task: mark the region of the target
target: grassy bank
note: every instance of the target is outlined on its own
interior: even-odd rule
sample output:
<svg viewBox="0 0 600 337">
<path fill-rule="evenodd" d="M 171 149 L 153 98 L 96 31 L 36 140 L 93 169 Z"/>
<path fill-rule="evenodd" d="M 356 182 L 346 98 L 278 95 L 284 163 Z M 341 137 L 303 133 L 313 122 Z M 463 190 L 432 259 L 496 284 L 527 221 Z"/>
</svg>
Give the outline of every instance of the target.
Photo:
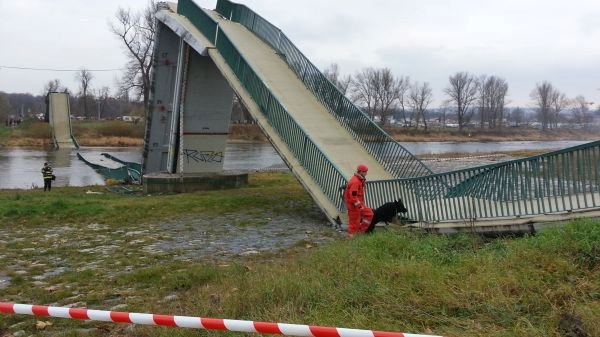
<svg viewBox="0 0 600 337">
<path fill-rule="evenodd" d="M 103 194 L 85 193 L 91 188 L 57 188 L 48 194 L 38 190 L 0 191 L 0 273 L 10 276 L 12 282 L 0 291 L 0 300 L 24 303 L 84 306 L 96 309 L 162 313 L 398 331 L 455 336 L 568 336 L 560 329 L 573 329 L 578 326 L 592 336 L 600 335 L 597 319 L 600 315 L 600 222 L 589 220 L 572 222 L 566 227 L 547 230 L 535 236 L 488 240 L 468 235 L 447 237 L 394 229 L 347 241 L 332 231 L 333 242 L 319 246 L 310 242 L 300 242 L 291 249 L 232 258 L 227 261 L 213 262 L 199 259 L 177 260 L 174 253 L 150 248 L 169 241 L 170 229 L 154 224 L 200 218 L 210 220 L 226 214 L 241 214 L 238 226 L 264 223 L 266 213 L 314 219 L 314 203 L 290 173 L 262 173 L 251 175 L 249 185 L 243 189 L 160 196 L 112 194 L 98 187 L 92 189 Z M 50 319 L 53 325 L 41 330 L 35 330 L 36 319 L 26 316 L 2 316 L 0 320 L 0 337 L 22 330 L 27 334 L 60 335 L 197 336 L 198 331 Z M 226 332 L 203 332 L 204 335 L 240 335 Z"/>
<path fill-rule="evenodd" d="M 599 130 L 576 130 L 566 129 L 541 131 L 536 129 L 504 129 L 500 131 L 472 129 L 461 131 L 454 129 L 439 129 L 419 130 L 402 128 L 395 126 L 384 126 L 383 128 L 396 140 L 401 142 L 442 141 L 454 141 L 458 142 L 471 141 L 502 141 L 533 140 L 540 141 L 563 140 L 598 140 L 600 136 Z M 83 146 L 141 146 L 143 142 L 144 123 L 135 124 L 119 121 L 83 121 L 73 120 L 73 133 L 78 142 Z M 18 146 L 41 147 L 51 145 L 51 132 L 47 123 L 31 120 L 23 123 L 15 128 L 0 126 L 0 146 Z M 236 141 L 266 142 L 267 138 L 256 124 L 231 124 L 229 132 L 229 140 Z"/>
<path fill-rule="evenodd" d="M 139 146 L 143 145 L 144 123 L 139 123 L 135 124 L 121 121 L 86 121 L 72 120 L 72 126 L 73 134 L 78 143 L 82 146 Z M 35 120 L 28 120 L 13 128 L 0 126 L 0 146 L 15 147 L 48 147 L 52 146 L 51 139 L 51 130 L 48 123 Z M 256 125 L 231 124 L 230 129 L 230 139 L 236 141 L 265 142 L 268 140 Z"/>
<path fill-rule="evenodd" d="M 144 125 L 142 123 L 136 124 L 119 121 L 84 121 L 72 120 L 72 127 L 73 134 L 78 143 L 83 146 L 141 146 L 143 142 Z M 0 146 L 15 147 L 15 146 L 32 147 L 52 147 L 52 135 L 49 124 L 36 120 L 27 120 L 16 127 L 12 128 L 4 127 L 0 126 Z"/>
</svg>

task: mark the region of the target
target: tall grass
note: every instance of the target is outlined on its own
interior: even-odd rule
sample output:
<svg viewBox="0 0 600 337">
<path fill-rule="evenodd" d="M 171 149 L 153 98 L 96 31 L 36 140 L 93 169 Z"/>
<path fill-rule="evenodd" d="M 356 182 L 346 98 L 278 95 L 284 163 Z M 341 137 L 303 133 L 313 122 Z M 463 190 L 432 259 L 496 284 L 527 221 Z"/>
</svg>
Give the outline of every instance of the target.
<svg viewBox="0 0 600 337">
<path fill-rule="evenodd" d="M 73 132 L 76 138 L 79 137 L 85 138 L 102 137 L 122 137 L 143 138 L 144 128 L 144 123 L 136 123 L 138 124 L 120 121 L 73 121 Z"/>
<path fill-rule="evenodd" d="M 461 235 L 452 237 L 429 235 L 410 232 L 384 232 L 347 242 L 338 242 L 309 254 L 271 263 L 258 264 L 247 268 L 233 268 L 217 281 L 201 281 L 187 292 L 184 306 L 188 312 L 199 312 L 210 316 L 359 328 L 463 336 L 558 336 L 562 316 L 570 314 L 580 317 L 590 336 L 600 336 L 600 326 L 596 323 L 600 314 L 600 263 L 598 259 L 600 244 L 600 225 L 598 221 L 587 220 L 574 222 L 563 228 L 549 229 L 535 236 L 487 241 L 475 236 Z"/>
</svg>

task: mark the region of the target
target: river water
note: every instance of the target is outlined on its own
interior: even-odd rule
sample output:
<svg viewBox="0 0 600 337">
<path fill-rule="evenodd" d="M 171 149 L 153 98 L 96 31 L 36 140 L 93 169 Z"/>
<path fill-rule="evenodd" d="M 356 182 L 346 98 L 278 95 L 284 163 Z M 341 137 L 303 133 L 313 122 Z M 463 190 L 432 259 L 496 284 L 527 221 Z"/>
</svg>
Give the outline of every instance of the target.
<svg viewBox="0 0 600 337">
<path fill-rule="evenodd" d="M 125 161 L 141 162 L 141 147 L 83 147 L 79 149 L 49 150 L 21 148 L 0 148 L 0 189 L 28 189 L 43 186 L 41 171 L 44 162 L 50 162 L 58 179 L 53 182 L 53 186 L 77 186 L 104 185 L 103 177 L 77 158 L 77 153 L 95 155 L 105 152 Z M 424 142 L 402 143 L 405 148 L 415 154 L 464 153 L 507 151 L 527 149 L 556 149 L 569 147 L 585 143 L 585 141 L 552 141 L 548 142 L 530 141 L 512 141 L 491 143 L 473 142 Z M 263 170 L 277 170 L 286 168 L 285 164 L 271 145 L 263 143 L 228 143 L 224 159 L 224 170 L 250 171 Z"/>
</svg>

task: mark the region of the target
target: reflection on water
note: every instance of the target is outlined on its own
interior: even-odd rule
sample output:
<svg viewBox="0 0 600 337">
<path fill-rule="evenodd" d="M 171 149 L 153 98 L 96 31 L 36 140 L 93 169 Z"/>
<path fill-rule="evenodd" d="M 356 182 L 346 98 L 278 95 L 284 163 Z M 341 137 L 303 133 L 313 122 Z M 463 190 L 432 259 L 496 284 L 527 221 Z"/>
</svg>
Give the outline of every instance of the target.
<svg viewBox="0 0 600 337">
<path fill-rule="evenodd" d="M 44 162 L 50 162 L 58 179 L 53 182 L 53 186 L 75 186 L 104 185 L 104 178 L 76 157 L 77 151 L 83 154 L 98 155 L 104 152 L 109 153 L 124 161 L 141 162 L 141 147 L 126 147 L 122 148 L 108 147 L 83 147 L 79 149 L 65 149 L 56 151 L 50 150 L 18 148 L 0 148 L 0 188 L 30 188 L 43 186 L 41 171 Z M 403 143 L 406 148 L 413 153 L 417 154 L 457 152 L 461 153 L 482 152 L 507 151 L 527 149 L 551 149 L 564 148 L 581 144 L 586 142 L 580 141 L 556 141 L 548 142 L 526 141 L 484 143 L 474 142 L 463 143 L 443 142 L 425 142 Z M 241 170 L 246 171 L 285 168 L 285 164 L 271 145 L 262 143 L 228 143 L 225 153 L 224 162 L 224 170 Z"/>
</svg>

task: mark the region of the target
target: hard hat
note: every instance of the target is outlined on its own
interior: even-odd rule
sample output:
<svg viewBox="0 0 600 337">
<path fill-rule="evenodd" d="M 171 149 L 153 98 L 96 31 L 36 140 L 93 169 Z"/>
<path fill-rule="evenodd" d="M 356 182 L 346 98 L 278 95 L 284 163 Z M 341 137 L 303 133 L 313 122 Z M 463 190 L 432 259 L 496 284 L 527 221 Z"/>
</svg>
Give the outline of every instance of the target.
<svg viewBox="0 0 600 337">
<path fill-rule="evenodd" d="M 357 171 L 361 171 L 366 172 L 368 171 L 368 167 L 366 165 L 362 164 L 360 164 L 359 166 L 358 164 Z"/>
</svg>

